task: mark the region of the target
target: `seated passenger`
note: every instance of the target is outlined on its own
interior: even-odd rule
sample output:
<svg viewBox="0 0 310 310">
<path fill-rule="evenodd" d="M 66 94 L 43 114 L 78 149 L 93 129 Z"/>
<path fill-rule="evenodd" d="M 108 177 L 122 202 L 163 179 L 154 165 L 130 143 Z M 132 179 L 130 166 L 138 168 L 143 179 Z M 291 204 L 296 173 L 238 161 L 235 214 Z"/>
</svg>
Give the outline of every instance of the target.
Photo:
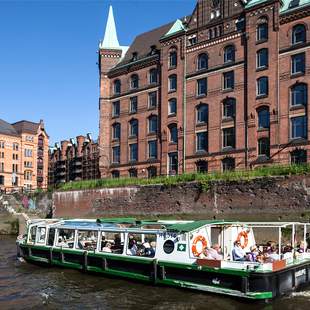
<svg viewBox="0 0 310 310">
<path fill-rule="evenodd" d="M 259 252 L 256 246 L 254 245 L 255 246 L 251 246 L 250 249 L 250 253 L 247 254 L 246 260 L 251 262 L 255 262 L 259 259 L 256 258 L 259 256 Z"/>
<path fill-rule="evenodd" d="M 117 248 L 121 247 L 121 239 L 119 234 L 117 234 L 116 236 L 115 234 L 114 242 L 114 246 Z"/>
<path fill-rule="evenodd" d="M 106 243 L 105 247 L 102 248 L 102 252 L 107 252 L 112 253 L 111 247 L 112 247 L 111 243 L 107 242 L 109 243 Z"/>
<path fill-rule="evenodd" d="M 69 247 L 65 239 L 64 241 L 62 237 L 59 237 L 58 242 L 58 246 L 60 247 L 64 247 L 68 248 Z"/>
<path fill-rule="evenodd" d="M 274 246 L 273 245 L 270 249 L 268 254 L 267 255 L 267 262 L 272 262 L 276 260 L 279 260 L 280 258 L 280 256 L 279 256 L 277 248 Z"/>
<path fill-rule="evenodd" d="M 234 244 L 234 246 L 232 251 L 232 255 L 233 261 L 245 261 L 246 259 L 246 253 L 242 247 L 240 241 L 235 241 Z"/>
<path fill-rule="evenodd" d="M 212 247 L 207 249 L 208 256 L 207 254 L 207 259 L 220 260 L 224 259 L 223 258 L 223 255 L 221 253 L 221 246 L 220 248 L 219 244 L 215 244 L 211 246 Z"/>
<path fill-rule="evenodd" d="M 131 235 L 129 235 L 128 249 L 127 254 L 129 255 L 133 255 L 133 256 L 137 255 L 137 249 L 138 251 L 137 243 L 133 236 Z"/>
<path fill-rule="evenodd" d="M 297 252 L 300 253 L 305 253 L 306 251 L 306 249 L 304 241 L 302 241 L 298 244 L 297 248 Z"/>
</svg>

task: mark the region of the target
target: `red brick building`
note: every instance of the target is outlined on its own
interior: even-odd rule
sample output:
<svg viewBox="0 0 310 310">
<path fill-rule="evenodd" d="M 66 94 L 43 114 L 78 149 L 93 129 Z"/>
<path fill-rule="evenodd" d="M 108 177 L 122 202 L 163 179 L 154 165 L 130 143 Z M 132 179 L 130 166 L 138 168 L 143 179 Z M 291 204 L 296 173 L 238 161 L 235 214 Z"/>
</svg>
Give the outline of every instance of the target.
<svg viewBox="0 0 310 310">
<path fill-rule="evenodd" d="M 252 168 L 259 165 L 302 163 L 310 161 L 309 142 L 308 86 L 310 70 L 307 60 L 310 56 L 310 0 L 252 0 L 248 1 L 234 0 L 198 0 L 192 14 L 186 17 L 137 36 L 129 48 L 120 46 L 117 39 L 112 9 L 110 9 L 106 33 L 99 49 L 100 91 L 100 168 L 102 177 L 136 176 L 147 177 L 198 171 L 202 172 Z"/>
</svg>

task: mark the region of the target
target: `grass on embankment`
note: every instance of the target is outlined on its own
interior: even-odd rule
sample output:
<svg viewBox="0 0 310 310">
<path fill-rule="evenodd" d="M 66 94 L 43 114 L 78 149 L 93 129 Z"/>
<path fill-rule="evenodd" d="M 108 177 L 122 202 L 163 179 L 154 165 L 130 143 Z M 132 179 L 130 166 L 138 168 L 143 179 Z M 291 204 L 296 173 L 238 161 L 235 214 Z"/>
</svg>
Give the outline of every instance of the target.
<svg viewBox="0 0 310 310">
<path fill-rule="evenodd" d="M 162 176 L 150 179 L 127 178 L 113 179 L 104 179 L 80 181 L 72 182 L 61 185 L 57 190 L 63 191 L 78 190 L 100 188 L 105 188 L 120 187 L 142 185 L 153 185 L 157 184 L 170 185 L 174 185 L 182 183 L 191 182 L 195 181 L 201 183 L 204 189 L 208 190 L 210 181 L 228 181 L 249 180 L 254 178 L 275 176 L 300 175 L 310 173 L 310 165 L 298 165 L 282 166 L 271 166 L 258 168 L 254 170 L 225 172 L 225 173 L 216 172 L 207 174 L 194 173 L 168 177 Z"/>
</svg>

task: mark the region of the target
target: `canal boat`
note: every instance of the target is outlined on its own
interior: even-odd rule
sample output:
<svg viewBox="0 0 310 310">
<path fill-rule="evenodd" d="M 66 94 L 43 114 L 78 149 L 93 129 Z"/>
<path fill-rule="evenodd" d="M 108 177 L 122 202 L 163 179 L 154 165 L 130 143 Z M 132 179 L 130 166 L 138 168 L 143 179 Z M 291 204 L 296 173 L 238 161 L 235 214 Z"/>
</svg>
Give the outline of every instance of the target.
<svg viewBox="0 0 310 310">
<path fill-rule="evenodd" d="M 252 223 L 202 220 L 198 221 L 172 221 L 164 220 L 152 221 L 123 218 L 125 219 L 69 220 L 55 219 L 33 220 L 28 223 L 27 234 L 17 239 L 18 255 L 28 262 L 77 269 L 82 271 L 143 281 L 155 285 L 165 285 L 227 295 L 254 300 L 269 300 L 310 284 L 310 253 L 307 248 L 309 241 L 308 224 L 300 223 Z M 245 256 L 236 260 L 236 246 Z M 208 255 L 208 251 L 216 251 L 216 256 Z M 257 250 L 255 259 L 249 259 L 253 253 Z"/>
</svg>

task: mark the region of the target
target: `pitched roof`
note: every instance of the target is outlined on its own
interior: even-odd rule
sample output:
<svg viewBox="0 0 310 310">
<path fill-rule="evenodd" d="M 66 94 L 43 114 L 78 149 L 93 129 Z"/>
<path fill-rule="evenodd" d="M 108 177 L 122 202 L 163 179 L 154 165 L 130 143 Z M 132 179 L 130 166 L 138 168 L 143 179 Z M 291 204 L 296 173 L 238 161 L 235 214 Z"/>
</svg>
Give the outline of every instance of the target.
<svg viewBox="0 0 310 310">
<path fill-rule="evenodd" d="M 117 68 L 128 63 L 132 62 L 133 53 L 137 53 L 137 57 L 136 60 L 140 60 L 150 55 L 151 50 L 151 46 L 157 46 L 159 49 L 159 42 L 160 38 L 164 36 L 171 28 L 174 24 L 174 22 L 167 24 L 155 29 L 137 36 L 129 48 L 122 61 L 117 64 L 115 68 Z"/>
<path fill-rule="evenodd" d="M 36 134 L 40 125 L 40 123 L 36 123 L 28 121 L 23 120 L 12 124 L 13 128 L 14 127 L 18 134 L 24 133 L 25 132 L 33 134 Z"/>
<path fill-rule="evenodd" d="M 19 135 L 15 128 L 12 125 L 1 119 L 0 120 L 0 133 L 6 135 L 13 136 L 17 136 Z"/>
</svg>

